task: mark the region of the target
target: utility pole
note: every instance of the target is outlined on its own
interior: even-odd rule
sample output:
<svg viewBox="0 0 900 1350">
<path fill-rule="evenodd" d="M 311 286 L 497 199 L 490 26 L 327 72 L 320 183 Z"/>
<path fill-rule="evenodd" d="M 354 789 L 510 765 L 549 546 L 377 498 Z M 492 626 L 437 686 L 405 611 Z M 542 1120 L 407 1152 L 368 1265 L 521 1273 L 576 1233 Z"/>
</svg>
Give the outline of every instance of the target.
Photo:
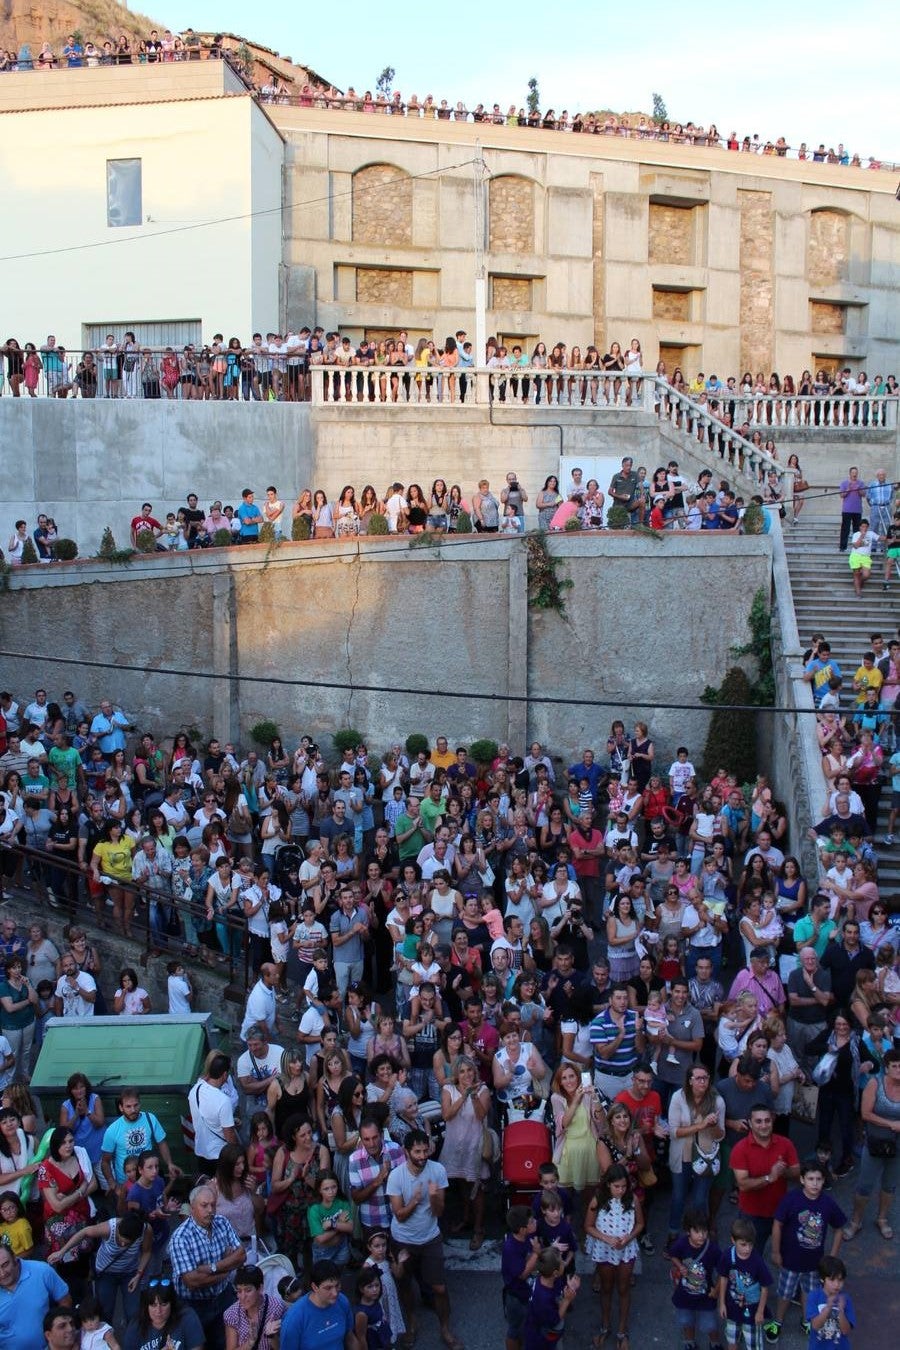
<svg viewBox="0 0 900 1350">
<path fill-rule="evenodd" d="M 476 142 L 476 156 L 473 163 L 473 180 L 475 247 L 474 299 L 475 313 L 475 367 L 480 368 L 485 362 L 486 336 L 487 280 L 485 255 L 486 235 L 486 209 L 485 198 L 487 178 L 487 167 L 483 158 L 481 144 Z"/>
</svg>

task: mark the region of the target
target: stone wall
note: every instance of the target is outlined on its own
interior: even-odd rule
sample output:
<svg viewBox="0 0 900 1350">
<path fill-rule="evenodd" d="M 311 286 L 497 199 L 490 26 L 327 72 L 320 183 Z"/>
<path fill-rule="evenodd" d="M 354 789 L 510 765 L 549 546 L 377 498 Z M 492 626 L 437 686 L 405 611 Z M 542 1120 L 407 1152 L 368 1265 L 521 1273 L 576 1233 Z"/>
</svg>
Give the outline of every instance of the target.
<svg viewBox="0 0 900 1350">
<path fill-rule="evenodd" d="M 653 292 L 653 317 L 657 319 L 687 322 L 691 316 L 691 293 L 687 291 L 677 291 L 654 287 Z"/>
<path fill-rule="evenodd" d="M 533 253 L 535 245 L 535 185 L 521 176 L 504 175 L 490 179 L 489 187 L 488 208 L 489 247 L 492 251 L 503 253 Z M 500 308 L 499 303 L 495 301 L 495 307 Z"/>
<path fill-rule="evenodd" d="M 692 266 L 695 262 L 694 253 L 695 214 L 692 208 L 651 202 L 649 208 L 649 226 L 648 263 L 653 264 Z"/>
<path fill-rule="evenodd" d="M 846 320 L 846 306 L 820 301 L 810 301 L 810 329 L 813 334 L 835 335 L 844 333 Z"/>
<path fill-rule="evenodd" d="M 816 287 L 831 286 L 846 279 L 848 274 L 850 249 L 850 218 L 844 211 L 818 210 L 810 214 L 807 256 L 807 274 L 810 284 Z"/>
<path fill-rule="evenodd" d="M 771 192 L 739 190 L 740 220 L 740 366 L 743 370 L 770 372 L 773 368 L 774 290 L 774 219 Z"/>
<path fill-rule="evenodd" d="M 357 242 L 387 247 L 407 247 L 413 243 L 413 184 L 409 175 L 394 165 L 381 163 L 366 166 L 354 173 L 352 183 L 352 239 Z"/>
<path fill-rule="evenodd" d="M 492 304 L 495 309 L 510 311 L 529 311 L 532 306 L 532 296 L 533 284 L 530 278 L 494 276 L 491 281 Z"/>
<path fill-rule="evenodd" d="M 399 269 L 357 268 L 356 273 L 356 299 L 362 303 L 397 305 L 411 305 L 413 297 L 413 271 Z"/>
</svg>

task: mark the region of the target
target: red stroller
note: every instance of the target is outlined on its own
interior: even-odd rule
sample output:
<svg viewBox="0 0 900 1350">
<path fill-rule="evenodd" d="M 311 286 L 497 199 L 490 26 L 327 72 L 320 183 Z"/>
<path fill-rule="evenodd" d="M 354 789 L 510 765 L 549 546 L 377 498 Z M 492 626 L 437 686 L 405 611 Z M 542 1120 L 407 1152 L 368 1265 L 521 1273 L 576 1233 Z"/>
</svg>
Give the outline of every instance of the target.
<svg viewBox="0 0 900 1350">
<path fill-rule="evenodd" d="M 509 1204 L 530 1204 L 533 1197 L 539 1190 L 539 1170 L 542 1164 L 551 1161 L 552 1156 L 551 1133 L 547 1126 L 540 1121 L 525 1119 L 507 1125 L 503 1135 L 502 1150 L 502 1176 L 509 1193 Z"/>
</svg>

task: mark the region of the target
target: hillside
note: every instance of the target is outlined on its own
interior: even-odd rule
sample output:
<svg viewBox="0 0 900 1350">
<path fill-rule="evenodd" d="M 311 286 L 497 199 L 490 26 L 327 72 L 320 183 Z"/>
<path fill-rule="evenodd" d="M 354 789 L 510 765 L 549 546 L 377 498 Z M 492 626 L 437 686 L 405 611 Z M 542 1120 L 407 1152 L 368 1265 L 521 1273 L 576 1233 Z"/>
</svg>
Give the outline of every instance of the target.
<svg viewBox="0 0 900 1350">
<path fill-rule="evenodd" d="M 0 0 L 0 47 L 17 52 L 23 43 L 29 43 L 35 56 L 43 42 L 48 41 L 58 54 L 69 33 L 78 32 L 83 38 L 96 41 L 119 36 L 123 31 L 130 36 L 143 37 L 154 27 L 163 30 L 166 24 L 129 10 L 114 0 Z"/>
</svg>

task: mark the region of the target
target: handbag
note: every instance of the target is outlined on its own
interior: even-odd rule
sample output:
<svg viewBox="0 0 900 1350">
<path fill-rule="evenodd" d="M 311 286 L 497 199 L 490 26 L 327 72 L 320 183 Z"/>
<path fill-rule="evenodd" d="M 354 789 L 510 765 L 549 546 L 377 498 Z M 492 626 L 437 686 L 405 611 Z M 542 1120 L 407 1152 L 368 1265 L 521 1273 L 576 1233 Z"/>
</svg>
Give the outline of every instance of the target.
<svg viewBox="0 0 900 1350">
<path fill-rule="evenodd" d="M 479 873 L 483 886 L 487 888 L 493 886 L 495 879 L 495 874 L 490 864 L 488 863 L 483 871 Z"/>
<path fill-rule="evenodd" d="M 826 1050 L 812 1070 L 811 1076 L 814 1083 L 820 1088 L 828 1084 L 834 1075 L 838 1057 L 836 1052 Z"/>
<path fill-rule="evenodd" d="M 704 1175 L 708 1172 L 713 1176 L 718 1176 L 721 1167 L 718 1142 L 714 1144 L 712 1150 L 704 1150 L 694 1138 L 691 1166 L 694 1175 Z"/>
<path fill-rule="evenodd" d="M 639 1183 L 644 1189 L 648 1189 L 654 1186 L 658 1183 L 658 1177 L 656 1172 L 652 1166 L 644 1168 L 639 1168 L 637 1174 Z"/>
<path fill-rule="evenodd" d="M 805 492 L 809 487 L 808 481 L 801 477 L 795 477 L 794 482 L 794 488 L 795 492 Z"/>
<path fill-rule="evenodd" d="M 865 1133 L 865 1141 L 870 1157 L 881 1159 L 893 1159 L 897 1153 L 896 1137 L 892 1131 L 883 1127 L 867 1123 Z"/>
<path fill-rule="evenodd" d="M 289 1187 L 284 1190 L 279 1192 L 271 1191 L 266 1200 L 265 1208 L 267 1216 L 273 1216 L 277 1214 L 285 1202 L 289 1192 Z"/>
<path fill-rule="evenodd" d="M 813 1124 L 817 1118 L 819 1095 L 819 1087 L 812 1083 L 796 1084 L 793 1096 L 791 1114 L 794 1119 L 807 1124 Z"/>
</svg>

